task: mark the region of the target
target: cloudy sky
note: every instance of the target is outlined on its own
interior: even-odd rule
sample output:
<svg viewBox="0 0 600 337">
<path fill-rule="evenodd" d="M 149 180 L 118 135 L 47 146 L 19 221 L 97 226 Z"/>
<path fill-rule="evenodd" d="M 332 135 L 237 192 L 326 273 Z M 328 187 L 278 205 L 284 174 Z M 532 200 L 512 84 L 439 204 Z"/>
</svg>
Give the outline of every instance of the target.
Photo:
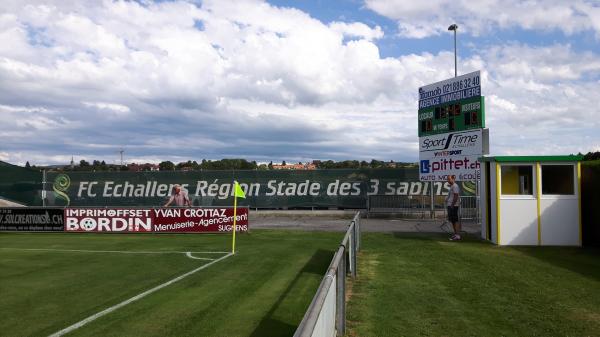
<svg viewBox="0 0 600 337">
<path fill-rule="evenodd" d="M 83 159 L 116 163 L 123 148 L 126 162 L 239 158 L 260 161 L 304 161 L 316 159 L 417 161 L 418 155 L 417 120 L 417 87 L 454 76 L 453 39 L 448 24 L 458 23 L 459 74 L 481 70 L 492 154 L 565 154 L 600 150 L 600 3 L 595 0 L 554 1 L 487 0 L 483 1 L 449 0 L 409 1 L 400 0 L 292 1 L 274 0 L 198 1 L 4 0 L 0 1 L 0 160 L 18 164 L 56 164 Z"/>
</svg>

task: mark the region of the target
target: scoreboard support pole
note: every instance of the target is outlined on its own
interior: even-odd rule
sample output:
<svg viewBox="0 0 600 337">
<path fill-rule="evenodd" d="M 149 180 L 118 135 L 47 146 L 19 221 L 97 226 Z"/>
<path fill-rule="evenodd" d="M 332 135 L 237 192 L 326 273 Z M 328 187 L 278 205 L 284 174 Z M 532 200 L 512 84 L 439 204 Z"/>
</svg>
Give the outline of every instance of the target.
<svg viewBox="0 0 600 337">
<path fill-rule="evenodd" d="M 430 195 L 431 199 L 430 206 L 430 217 L 433 219 L 435 219 L 435 205 L 434 186 L 434 181 L 430 182 Z"/>
</svg>

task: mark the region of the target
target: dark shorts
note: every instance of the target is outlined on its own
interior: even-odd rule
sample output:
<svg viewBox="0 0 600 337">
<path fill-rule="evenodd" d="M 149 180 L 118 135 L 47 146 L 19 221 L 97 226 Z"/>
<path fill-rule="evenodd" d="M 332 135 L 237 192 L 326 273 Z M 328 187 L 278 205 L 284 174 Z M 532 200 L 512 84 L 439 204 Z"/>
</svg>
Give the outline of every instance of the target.
<svg viewBox="0 0 600 337">
<path fill-rule="evenodd" d="M 454 223 L 458 222 L 458 206 L 447 206 L 447 210 L 448 220 L 452 223 Z"/>
</svg>

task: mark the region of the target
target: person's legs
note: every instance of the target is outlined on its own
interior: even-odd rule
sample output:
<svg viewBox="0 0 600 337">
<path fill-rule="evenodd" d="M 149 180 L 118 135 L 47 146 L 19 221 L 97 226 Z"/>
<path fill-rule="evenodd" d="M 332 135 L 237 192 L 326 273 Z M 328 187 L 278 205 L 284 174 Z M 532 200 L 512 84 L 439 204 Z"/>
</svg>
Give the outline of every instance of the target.
<svg viewBox="0 0 600 337">
<path fill-rule="evenodd" d="M 458 207 L 448 207 L 449 215 L 449 219 L 453 226 L 454 234 L 452 238 L 450 239 L 455 240 L 459 240 L 461 239 L 460 234 L 461 228 L 458 217 Z"/>
</svg>

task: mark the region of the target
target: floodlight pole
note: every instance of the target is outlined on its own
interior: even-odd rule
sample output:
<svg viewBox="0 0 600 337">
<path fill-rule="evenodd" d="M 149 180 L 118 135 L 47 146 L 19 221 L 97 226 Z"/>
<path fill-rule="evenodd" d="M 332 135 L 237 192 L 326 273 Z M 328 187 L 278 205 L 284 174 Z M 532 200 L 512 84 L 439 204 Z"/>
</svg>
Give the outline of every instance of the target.
<svg viewBox="0 0 600 337">
<path fill-rule="evenodd" d="M 448 27 L 449 32 L 450 31 L 453 31 L 454 33 L 454 57 L 455 73 L 455 77 L 457 77 L 457 32 L 458 26 L 455 24 L 453 24 Z"/>
</svg>

